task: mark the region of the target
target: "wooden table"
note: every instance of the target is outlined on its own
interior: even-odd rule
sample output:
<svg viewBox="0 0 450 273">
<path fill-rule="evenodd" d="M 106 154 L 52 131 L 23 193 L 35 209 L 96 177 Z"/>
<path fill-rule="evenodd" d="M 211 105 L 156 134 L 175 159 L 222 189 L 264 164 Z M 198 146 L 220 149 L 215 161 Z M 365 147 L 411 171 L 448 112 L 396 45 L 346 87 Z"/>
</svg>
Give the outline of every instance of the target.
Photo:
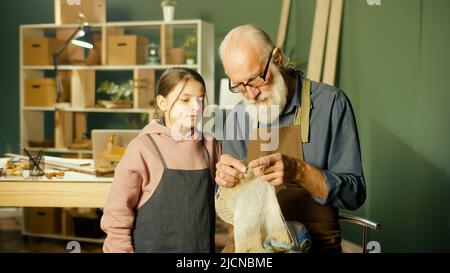
<svg viewBox="0 0 450 273">
<path fill-rule="evenodd" d="M 86 174 L 75 172 L 66 172 L 64 178 L 59 178 L 47 179 L 45 176 L 38 179 L 29 177 L 26 170 L 23 177 L 0 177 L 0 207 L 35 207 L 64 208 L 62 212 L 62 230 L 57 233 L 37 233 L 27 230 L 23 220 L 21 224 L 22 236 L 28 236 L 61 239 L 69 241 L 81 241 L 97 243 L 102 243 L 103 239 L 76 237 L 73 234 L 73 226 L 67 224 L 68 219 L 67 210 L 70 208 L 102 208 L 105 206 L 107 197 L 111 186 L 112 178 L 99 178 L 94 175 Z M 0 165 L 3 165 L 7 159 L 0 158 Z"/>
<path fill-rule="evenodd" d="M 0 178 L 0 207 L 58 207 L 103 208 L 105 205 L 107 196 L 111 186 L 112 178 L 99 178 L 94 175 L 85 174 L 76 172 L 66 172 L 64 178 L 58 178 L 48 179 L 45 177 L 39 179 L 27 177 L 26 170 L 24 177 L 16 178 Z"/>
</svg>

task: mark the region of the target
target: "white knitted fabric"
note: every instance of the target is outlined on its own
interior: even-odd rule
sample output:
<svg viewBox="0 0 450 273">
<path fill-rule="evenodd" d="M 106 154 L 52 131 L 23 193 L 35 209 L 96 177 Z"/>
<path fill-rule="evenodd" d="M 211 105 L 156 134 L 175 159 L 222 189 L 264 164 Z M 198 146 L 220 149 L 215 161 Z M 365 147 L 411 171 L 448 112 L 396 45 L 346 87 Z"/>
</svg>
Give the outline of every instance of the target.
<svg viewBox="0 0 450 273">
<path fill-rule="evenodd" d="M 218 216 L 226 222 L 234 226 L 235 252 L 241 253 L 252 252 L 282 252 L 289 251 L 293 244 L 276 197 L 275 187 L 260 177 L 253 177 L 247 174 L 234 188 L 220 187 L 216 194 L 216 211 Z"/>
</svg>

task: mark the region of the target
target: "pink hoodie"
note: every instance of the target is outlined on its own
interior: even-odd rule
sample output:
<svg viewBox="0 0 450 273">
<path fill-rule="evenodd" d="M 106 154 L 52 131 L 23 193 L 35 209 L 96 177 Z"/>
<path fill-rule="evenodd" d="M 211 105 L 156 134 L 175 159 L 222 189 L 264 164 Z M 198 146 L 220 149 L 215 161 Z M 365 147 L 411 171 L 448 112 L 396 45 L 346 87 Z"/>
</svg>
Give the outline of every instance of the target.
<svg viewBox="0 0 450 273">
<path fill-rule="evenodd" d="M 154 147 L 146 134 L 151 134 L 158 146 L 167 164 L 169 169 L 196 170 L 206 168 L 206 164 L 201 140 L 176 140 L 172 137 L 170 129 L 162 125 L 160 121 L 154 120 L 142 130 L 138 136 L 129 143 L 124 156 L 116 168 L 114 178 L 101 221 L 101 227 L 107 234 L 103 248 L 103 252 L 133 252 L 132 237 L 132 232 L 135 214 L 135 210 L 147 202 L 154 192 L 160 182 L 163 171 L 163 165 Z M 216 140 L 203 139 L 209 154 L 211 175 L 215 175 L 215 166 L 221 154 L 221 144 Z"/>
</svg>

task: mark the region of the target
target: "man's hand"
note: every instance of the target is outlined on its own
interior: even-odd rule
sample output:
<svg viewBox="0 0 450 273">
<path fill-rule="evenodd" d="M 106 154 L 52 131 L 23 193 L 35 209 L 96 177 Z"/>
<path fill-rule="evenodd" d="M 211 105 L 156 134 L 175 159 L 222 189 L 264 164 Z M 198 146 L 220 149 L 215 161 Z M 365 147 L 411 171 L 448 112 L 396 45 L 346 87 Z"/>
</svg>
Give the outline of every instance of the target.
<svg viewBox="0 0 450 273">
<path fill-rule="evenodd" d="M 248 168 L 253 170 L 253 171 L 256 176 L 261 175 L 267 181 L 273 185 L 278 186 L 291 181 L 295 181 L 301 186 L 314 196 L 324 199 L 328 194 L 328 188 L 322 170 L 319 169 L 304 161 L 297 160 L 293 158 L 277 153 L 271 155 L 262 157 L 249 163 Z"/>
<path fill-rule="evenodd" d="M 247 170 L 246 166 L 239 160 L 229 155 L 222 155 L 220 159 L 216 165 L 216 171 L 215 180 L 218 185 L 226 187 L 234 187 L 239 181 Z"/>
<path fill-rule="evenodd" d="M 299 163 L 296 159 L 283 155 L 279 153 L 276 153 L 268 156 L 264 156 L 254 160 L 249 163 L 248 168 L 252 170 L 255 176 L 262 176 L 262 178 L 270 183 L 275 186 L 278 186 L 291 181 L 295 180 L 296 176 L 297 176 Z"/>
</svg>

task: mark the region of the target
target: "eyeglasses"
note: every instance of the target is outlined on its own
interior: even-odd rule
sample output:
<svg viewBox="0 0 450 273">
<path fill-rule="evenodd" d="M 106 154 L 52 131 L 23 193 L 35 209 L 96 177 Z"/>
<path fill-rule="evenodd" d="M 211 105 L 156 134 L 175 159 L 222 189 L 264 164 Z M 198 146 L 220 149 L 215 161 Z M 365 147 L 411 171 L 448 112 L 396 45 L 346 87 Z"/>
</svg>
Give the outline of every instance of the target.
<svg viewBox="0 0 450 273">
<path fill-rule="evenodd" d="M 247 83 L 240 83 L 234 86 L 231 85 L 231 81 L 229 78 L 229 90 L 234 93 L 242 93 L 246 90 L 246 86 L 253 87 L 253 88 L 261 86 L 266 80 L 266 78 L 270 64 L 273 50 L 272 50 L 263 73 L 262 75 L 252 78 L 247 81 Z"/>
</svg>

